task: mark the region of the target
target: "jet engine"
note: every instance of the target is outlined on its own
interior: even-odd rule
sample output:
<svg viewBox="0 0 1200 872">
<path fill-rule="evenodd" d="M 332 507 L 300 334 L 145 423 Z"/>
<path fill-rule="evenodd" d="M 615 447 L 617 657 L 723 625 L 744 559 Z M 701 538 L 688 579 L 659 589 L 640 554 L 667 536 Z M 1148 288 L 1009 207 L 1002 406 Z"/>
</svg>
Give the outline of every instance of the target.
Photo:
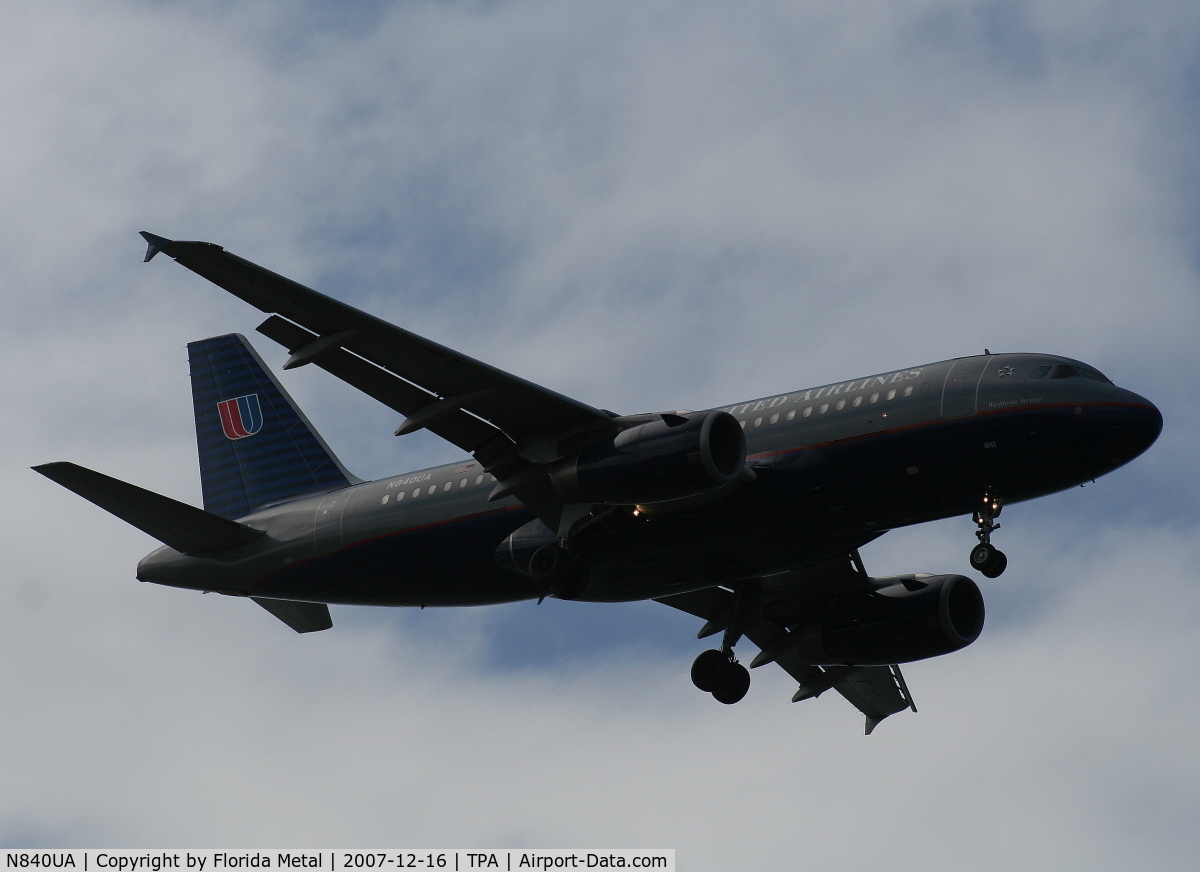
<svg viewBox="0 0 1200 872">
<path fill-rule="evenodd" d="M 533 567 L 533 555 L 546 546 L 556 546 L 559 541 L 558 536 L 540 520 L 535 519 L 520 527 L 503 540 L 494 552 L 494 558 L 500 567 L 515 573 L 532 577 L 535 573 Z"/>
<path fill-rule="evenodd" d="M 806 661 L 814 664 L 881 665 L 904 663 L 941 655 L 966 647 L 977 638 L 984 624 L 984 602 L 978 587 L 972 580 L 960 575 L 909 576 L 898 579 L 880 579 L 884 584 L 872 590 L 838 595 L 816 606 L 811 621 L 795 630 L 797 648 Z"/>
<path fill-rule="evenodd" d="M 551 472 L 551 479 L 558 496 L 569 502 L 586 502 L 625 505 L 662 502 L 696 496 L 733 483 L 742 473 L 746 458 L 746 439 L 736 418 L 723 410 L 686 414 L 665 413 L 650 421 L 625 429 L 613 437 L 587 446 L 574 455 L 558 461 Z"/>
</svg>

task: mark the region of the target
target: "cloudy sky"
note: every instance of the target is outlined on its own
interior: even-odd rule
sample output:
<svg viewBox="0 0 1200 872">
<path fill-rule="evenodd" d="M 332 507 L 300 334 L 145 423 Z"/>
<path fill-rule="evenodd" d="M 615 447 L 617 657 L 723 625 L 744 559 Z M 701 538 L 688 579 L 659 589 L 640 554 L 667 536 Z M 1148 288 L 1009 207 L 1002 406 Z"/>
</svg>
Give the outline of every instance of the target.
<svg viewBox="0 0 1200 872">
<path fill-rule="evenodd" d="M 680 869 L 1184 869 L 1199 852 L 1200 535 L 1193 435 L 1199 426 L 1194 356 L 1200 309 L 1200 7 L 1184 2 L 547 2 L 8 2 L 0 11 L 0 398 L 3 402 L 0 615 L 0 844 L 7 846 L 675 847 Z M 139 231 L 210 241 L 434 339 L 588 403 L 625 412 L 714 405 L 980 351 L 1047 351 L 1079 357 L 1162 407 L 1167 429 L 1149 454 L 1093 485 L 1009 509 L 997 539 L 1011 559 L 1004 577 L 983 583 L 989 626 L 971 649 L 904 669 L 921 713 L 896 715 L 864 739 L 861 716 L 838 697 L 791 705 L 792 681 L 762 668 L 745 702 L 724 708 L 689 685 L 697 621 L 656 605 L 521 604 L 492 609 L 410 612 L 335 607 L 333 631 L 300 637 L 248 602 L 137 584 L 134 563 L 157 543 L 28 470 L 35 463 L 68 459 L 199 504 L 185 342 L 234 330 L 250 334 L 262 316 L 164 258 L 143 266 Z M 395 415 L 311 367 L 286 374 L 285 383 L 351 470 L 370 478 L 456 459 L 457 451 L 425 433 L 394 440 Z M 973 526 L 963 518 L 891 533 L 863 551 L 872 573 L 965 571 Z M 254 338 L 274 367 L 286 353 Z"/>
</svg>

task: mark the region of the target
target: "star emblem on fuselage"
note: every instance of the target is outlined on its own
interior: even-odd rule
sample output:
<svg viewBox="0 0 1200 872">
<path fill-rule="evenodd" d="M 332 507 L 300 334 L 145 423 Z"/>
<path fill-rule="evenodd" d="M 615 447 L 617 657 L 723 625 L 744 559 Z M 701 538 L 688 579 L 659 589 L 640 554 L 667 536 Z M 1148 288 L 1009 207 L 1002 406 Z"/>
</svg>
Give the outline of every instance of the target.
<svg viewBox="0 0 1200 872">
<path fill-rule="evenodd" d="M 1015 371 L 1014 367 L 1010 366 L 1006 366 L 998 369 L 997 373 L 998 377 L 1009 377 L 1013 375 Z"/>
</svg>

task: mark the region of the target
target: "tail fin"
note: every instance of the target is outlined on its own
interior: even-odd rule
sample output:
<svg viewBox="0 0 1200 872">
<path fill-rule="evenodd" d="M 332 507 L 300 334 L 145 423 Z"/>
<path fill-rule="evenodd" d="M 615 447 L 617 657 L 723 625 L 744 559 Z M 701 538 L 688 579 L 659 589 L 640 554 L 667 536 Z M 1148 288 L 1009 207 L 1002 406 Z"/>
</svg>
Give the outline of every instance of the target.
<svg viewBox="0 0 1200 872">
<path fill-rule="evenodd" d="M 359 481 L 348 473 L 242 335 L 230 334 L 188 344 L 204 510 L 226 518 L 238 518 L 263 505 L 309 493 L 348 485 Z"/>
</svg>

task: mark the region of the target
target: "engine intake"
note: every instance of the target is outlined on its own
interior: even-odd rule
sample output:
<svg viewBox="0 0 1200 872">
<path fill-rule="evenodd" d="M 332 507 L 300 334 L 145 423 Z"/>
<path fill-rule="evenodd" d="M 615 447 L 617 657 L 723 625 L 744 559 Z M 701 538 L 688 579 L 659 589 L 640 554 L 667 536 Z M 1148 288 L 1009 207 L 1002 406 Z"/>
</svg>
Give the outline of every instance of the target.
<svg viewBox="0 0 1200 872">
<path fill-rule="evenodd" d="M 972 644 L 983 628 L 985 612 L 982 594 L 972 580 L 960 575 L 943 575 L 921 578 L 911 576 L 871 590 L 836 596 L 817 607 L 815 619 L 799 629 L 797 647 L 808 662 L 819 665 L 883 665 L 904 663 L 946 654 Z"/>
<path fill-rule="evenodd" d="M 667 413 L 654 420 L 622 431 L 612 438 L 589 445 L 574 455 L 556 462 L 550 477 L 558 495 L 567 501 L 605 503 L 623 505 L 661 502 L 699 495 L 733 483 L 741 474 L 746 460 L 746 439 L 737 419 L 723 410 L 685 415 Z"/>
</svg>

